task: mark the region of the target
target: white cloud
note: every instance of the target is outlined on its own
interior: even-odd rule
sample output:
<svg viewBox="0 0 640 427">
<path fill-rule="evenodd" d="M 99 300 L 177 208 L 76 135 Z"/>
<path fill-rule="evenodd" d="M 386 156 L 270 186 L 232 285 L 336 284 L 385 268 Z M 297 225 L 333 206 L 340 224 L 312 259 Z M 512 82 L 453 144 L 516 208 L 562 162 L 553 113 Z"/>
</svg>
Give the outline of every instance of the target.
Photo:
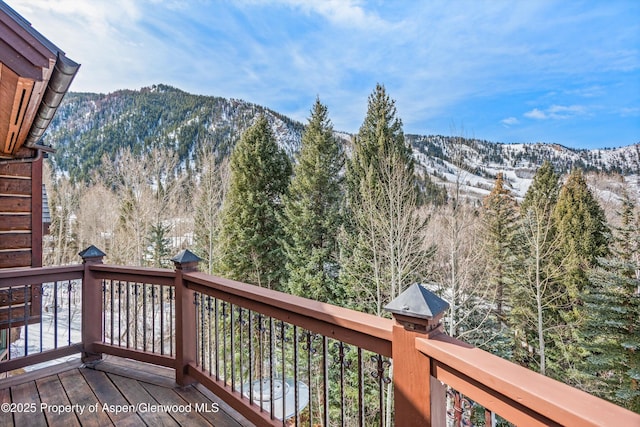
<svg viewBox="0 0 640 427">
<path fill-rule="evenodd" d="M 502 124 L 508 127 L 509 126 L 515 125 L 519 123 L 519 121 L 517 118 L 513 117 L 509 117 L 502 120 L 501 121 Z"/>
<path fill-rule="evenodd" d="M 528 118 L 537 119 L 543 120 L 548 118 L 548 116 L 542 111 L 536 108 L 534 108 L 534 109 L 528 112 L 524 113 L 524 116 Z"/>
<path fill-rule="evenodd" d="M 351 0 L 329 0 L 319 1 L 297 0 L 283 0 L 284 3 L 298 8 L 308 13 L 315 13 L 322 16 L 334 24 L 349 27 L 353 27 L 370 30 L 376 28 L 381 29 L 389 26 L 387 22 L 377 15 L 366 10 L 359 4 L 362 2 Z"/>
<path fill-rule="evenodd" d="M 524 113 L 525 117 L 538 120 L 545 120 L 549 119 L 560 120 L 585 115 L 587 111 L 586 107 L 579 105 L 564 106 L 560 105 L 553 105 L 544 110 L 536 108 L 528 112 Z"/>
</svg>

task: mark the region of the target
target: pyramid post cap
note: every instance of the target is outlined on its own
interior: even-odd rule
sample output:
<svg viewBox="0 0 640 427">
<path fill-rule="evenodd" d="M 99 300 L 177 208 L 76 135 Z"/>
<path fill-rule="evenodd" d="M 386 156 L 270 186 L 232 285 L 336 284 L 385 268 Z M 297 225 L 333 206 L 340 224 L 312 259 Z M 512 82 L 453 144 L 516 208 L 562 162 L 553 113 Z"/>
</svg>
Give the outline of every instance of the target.
<svg viewBox="0 0 640 427">
<path fill-rule="evenodd" d="M 396 298 L 384 307 L 385 310 L 393 314 L 422 319 L 433 319 L 441 314 L 449 308 L 449 303 L 444 300 L 426 288 L 424 285 L 416 283 L 412 285 L 403 292 Z"/>
<path fill-rule="evenodd" d="M 178 264 L 197 263 L 203 260 L 188 249 L 184 249 L 172 258 L 171 259 L 174 263 Z"/>
<path fill-rule="evenodd" d="M 91 258 L 97 258 L 106 256 L 106 254 L 102 251 L 93 245 L 92 245 L 77 254 L 84 259 Z"/>
</svg>

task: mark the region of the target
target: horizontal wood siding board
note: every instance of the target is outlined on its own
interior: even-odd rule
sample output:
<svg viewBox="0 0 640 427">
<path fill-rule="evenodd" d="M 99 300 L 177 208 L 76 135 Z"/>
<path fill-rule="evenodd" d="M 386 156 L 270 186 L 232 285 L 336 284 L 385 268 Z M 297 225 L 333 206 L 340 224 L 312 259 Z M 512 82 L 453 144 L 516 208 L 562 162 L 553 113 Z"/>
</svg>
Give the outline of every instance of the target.
<svg viewBox="0 0 640 427">
<path fill-rule="evenodd" d="M 164 367 L 175 368 L 175 357 L 147 352 L 136 350 L 129 348 L 112 345 L 99 342 L 94 342 L 91 349 L 92 352 L 109 354 L 115 356 L 127 358 Z"/>
<path fill-rule="evenodd" d="M 0 213 L 0 231 L 12 231 L 16 230 L 27 231 L 31 231 L 31 213 L 16 214 L 12 214 L 8 215 Z"/>
<path fill-rule="evenodd" d="M 31 244 L 31 233 L 26 233 L 6 234 L 4 233 L 0 235 L 0 250 L 11 249 L 29 249 Z"/>
<path fill-rule="evenodd" d="M 31 250 L 27 251 L 3 252 L 0 252 L 0 269 L 8 268 L 29 267 L 31 266 Z"/>
<path fill-rule="evenodd" d="M 16 163 L 0 164 L 0 176 L 5 176 L 22 177 L 30 179 L 31 175 L 31 163 L 26 162 L 24 163 Z"/>
<path fill-rule="evenodd" d="M 389 357 L 391 356 L 391 338 L 393 321 L 391 320 L 324 303 L 247 284 L 213 276 L 204 273 L 197 272 L 184 274 L 184 279 L 187 287 L 196 291 L 219 298 L 305 328 L 324 335 L 330 338 L 337 339 Z"/>
<path fill-rule="evenodd" d="M 27 195 L 31 195 L 31 184 L 30 180 L 22 179 L 8 178 L 4 178 L 0 177 L 0 194 L 12 194 Z"/>
<path fill-rule="evenodd" d="M 445 372 L 441 365 L 449 366 L 448 372 L 456 371 L 469 380 L 459 383 L 455 388 L 462 393 L 473 392 L 472 382 L 484 385 L 500 394 L 529 407 L 535 412 L 558 424 L 565 425 L 597 426 L 604 425 L 640 425 L 640 415 L 634 413 L 611 403 L 510 362 L 444 334 L 441 334 L 429 339 L 416 338 L 416 349 L 439 363 L 432 364 L 432 373 L 437 379 L 440 372 Z M 527 424 L 513 420 L 518 424 Z M 465 384 L 470 384 L 467 390 Z"/>
<path fill-rule="evenodd" d="M 30 287 L 21 286 L 17 288 L 7 289 L 0 289 L 0 308 L 6 307 L 12 305 L 24 304 L 26 302 L 30 302 L 32 294 Z"/>
<path fill-rule="evenodd" d="M 0 208 L 2 212 L 13 213 L 31 213 L 31 198 L 25 197 L 14 196 L 0 195 Z"/>
</svg>

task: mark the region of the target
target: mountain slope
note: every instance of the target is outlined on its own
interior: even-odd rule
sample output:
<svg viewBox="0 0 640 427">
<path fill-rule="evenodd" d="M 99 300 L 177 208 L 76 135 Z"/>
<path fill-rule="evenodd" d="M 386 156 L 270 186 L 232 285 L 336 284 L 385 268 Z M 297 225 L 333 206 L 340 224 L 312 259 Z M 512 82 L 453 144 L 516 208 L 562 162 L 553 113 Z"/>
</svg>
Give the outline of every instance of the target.
<svg viewBox="0 0 640 427">
<path fill-rule="evenodd" d="M 227 156 L 241 135 L 259 113 L 267 117 L 280 145 L 290 156 L 298 149 L 304 125 L 266 108 L 239 100 L 189 94 L 167 85 L 155 85 L 138 91 L 125 90 L 107 94 L 68 93 L 42 142 L 57 149 L 51 160 L 56 171 L 68 173 L 74 180 L 88 180 L 105 155 L 113 159 L 121 148 L 128 147 L 135 153 L 144 153 L 156 147 L 174 150 L 179 156 L 181 168 L 193 168 L 199 146 L 214 151 L 221 158 Z M 504 172 L 511 189 L 517 197 L 523 197 L 538 166 L 545 160 L 550 160 L 558 172 L 567 172 L 575 166 L 585 170 L 625 176 L 625 182 L 637 191 L 640 172 L 640 144 L 614 149 L 590 150 L 577 150 L 550 144 L 503 144 L 474 139 L 440 136 L 406 135 L 423 173 L 428 173 L 435 182 L 451 188 L 457 180 L 470 198 L 481 198 L 490 191 L 497 172 Z M 347 143 L 351 135 L 336 131 L 337 136 Z"/>
</svg>

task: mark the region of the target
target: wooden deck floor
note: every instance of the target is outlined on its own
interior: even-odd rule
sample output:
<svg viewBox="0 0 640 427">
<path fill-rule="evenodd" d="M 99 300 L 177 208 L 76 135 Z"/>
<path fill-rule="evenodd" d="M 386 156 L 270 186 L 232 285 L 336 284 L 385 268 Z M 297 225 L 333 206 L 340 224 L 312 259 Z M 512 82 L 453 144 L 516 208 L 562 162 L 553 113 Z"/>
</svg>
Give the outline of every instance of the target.
<svg viewBox="0 0 640 427">
<path fill-rule="evenodd" d="M 82 366 L 78 363 L 69 363 L 41 371 L 25 374 L 0 381 L 0 426 L 66 426 L 177 426 L 247 427 L 252 425 L 210 392 L 200 385 L 180 387 L 175 384 L 172 370 L 113 357 L 108 357 L 91 368 Z"/>
</svg>

